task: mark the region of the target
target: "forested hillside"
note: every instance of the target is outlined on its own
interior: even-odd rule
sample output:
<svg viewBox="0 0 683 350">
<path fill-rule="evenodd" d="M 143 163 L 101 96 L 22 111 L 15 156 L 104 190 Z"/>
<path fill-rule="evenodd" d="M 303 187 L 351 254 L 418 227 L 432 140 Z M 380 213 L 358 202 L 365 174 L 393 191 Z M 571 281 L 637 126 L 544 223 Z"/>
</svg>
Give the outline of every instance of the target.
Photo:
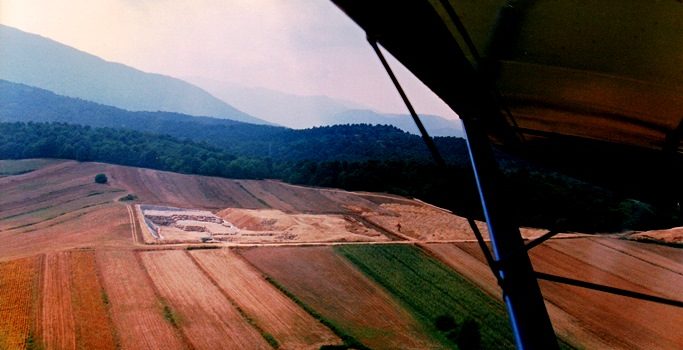
<svg viewBox="0 0 683 350">
<path fill-rule="evenodd" d="M 446 170 L 436 167 L 426 158 L 417 159 L 399 158 L 403 150 L 410 154 L 406 147 L 419 147 L 418 143 L 392 147 L 393 159 L 363 159 L 368 156 L 360 154 L 357 159 L 341 160 L 289 159 L 245 155 L 200 142 L 178 139 L 174 137 L 113 128 L 96 128 L 58 123 L 0 123 L 0 159 L 37 158 L 63 158 L 84 161 L 96 161 L 196 174 L 250 179 L 275 178 L 298 184 L 336 187 L 354 190 L 381 191 L 416 197 L 451 209 L 461 215 L 481 217 L 473 179 L 465 162 L 451 163 Z M 507 167 L 505 179 L 508 183 L 514 203 L 511 207 L 523 225 L 568 230 L 593 231 L 618 231 L 625 228 L 669 225 L 675 219 L 657 212 L 655 207 L 617 195 L 602 188 L 555 173 L 541 172 L 518 166 Z M 363 135 L 354 131 L 364 130 L 367 126 L 349 126 L 341 129 L 348 131 L 347 137 L 362 139 Z M 317 134 L 328 132 L 333 128 L 322 128 L 305 132 Z M 309 153 L 315 155 L 319 149 L 312 148 Z M 326 147 L 321 139 L 318 147 Z M 466 157 L 463 149 L 459 156 Z"/>
<path fill-rule="evenodd" d="M 231 120 L 206 117 L 199 117 L 167 112 L 133 112 L 87 101 L 58 95 L 46 90 L 0 80 L 0 121 L 11 122 L 61 122 L 98 127 L 120 128 L 173 136 L 179 138 L 204 142 L 242 156 L 255 157 L 270 157 L 274 159 L 290 161 L 307 160 L 322 161 L 397 160 L 408 160 L 422 161 L 429 160 L 429 155 L 420 138 L 389 126 L 347 125 L 298 130 L 239 122 Z M 435 139 L 446 159 L 452 163 L 465 164 L 465 140 L 447 137 Z"/>
</svg>

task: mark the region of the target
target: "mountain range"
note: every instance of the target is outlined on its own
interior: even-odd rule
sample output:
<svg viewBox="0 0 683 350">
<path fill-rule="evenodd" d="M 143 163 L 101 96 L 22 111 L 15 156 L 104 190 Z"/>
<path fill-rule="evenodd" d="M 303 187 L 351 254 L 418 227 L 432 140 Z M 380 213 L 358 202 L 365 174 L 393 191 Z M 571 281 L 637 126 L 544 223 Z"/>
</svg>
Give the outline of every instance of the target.
<svg viewBox="0 0 683 350">
<path fill-rule="evenodd" d="M 264 88 L 246 87 L 233 83 L 197 77 L 188 77 L 184 79 L 202 88 L 226 102 L 256 117 L 284 126 L 297 129 L 343 124 L 391 125 L 409 133 L 418 134 L 418 130 L 409 114 L 390 114 L 373 111 L 369 107 L 353 102 L 329 97 L 322 95 L 297 95 Z M 450 136 L 463 137 L 464 133 L 459 122 L 434 115 L 421 115 L 420 118 L 431 136 Z"/>
<path fill-rule="evenodd" d="M 122 64 L 106 61 L 98 57 L 41 36 L 29 33 L 0 24 L 0 79 L 48 90 L 60 95 L 77 98 L 132 111 L 155 111 L 172 112 L 195 116 L 208 116 L 256 124 L 277 125 L 298 129 L 343 124 L 391 125 L 409 133 L 418 134 L 417 129 L 409 115 L 380 113 L 360 104 L 324 96 L 302 96 L 264 88 L 246 87 L 231 83 L 197 77 L 187 78 L 190 82 L 164 75 L 148 73 Z M 423 115 L 422 121 L 433 136 L 463 136 L 459 122 L 432 115 Z"/>
<path fill-rule="evenodd" d="M 198 116 L 209 116 L 259 124 L 271 124 L 263 120 L 251 116 L 231 106 L 198 87 L 176 78 L 158 74 L 147 73 L 125 65 L 106 61 L 98 57 L 41 36 L 29 33 L 4 25 L 0 26 L 0 79 L 11 81 L 49 90 L 61 95 L 80 98 L 103 104 L 134 111 L 164 111 L 175 112 Z"/>
<path fill-rule="evenodd" d="M 58 95 L 50 91 L 0 79 L 0 122 L 54 122 L 140 131 L 147 133 L 169 135 L 177 138 L 205 143 L 244 157 L 268 157 L 284 161 L 311 160 L 315 161 L 342 160 L 350 161 L 376 159 L 429 161 L 429 154 L 421 139 L 392 126 L 344 125 L 297 130 L 277 126 L 261 125 L 208 117 L 197 117 L 171 112 L 129 111 L 76 98 Z M 434 139 L 447 161 L 459 164 L 465 164 L 464 140 L 452 137 L 438 137 Z"/>
</svg>

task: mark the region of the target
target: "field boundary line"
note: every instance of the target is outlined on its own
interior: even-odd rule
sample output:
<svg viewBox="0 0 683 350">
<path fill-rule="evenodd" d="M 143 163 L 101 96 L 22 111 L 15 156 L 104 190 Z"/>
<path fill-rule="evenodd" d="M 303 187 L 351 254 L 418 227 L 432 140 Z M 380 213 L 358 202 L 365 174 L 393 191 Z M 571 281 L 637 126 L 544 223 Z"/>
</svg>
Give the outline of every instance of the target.
<svg viewBox="0 0 683 350">
<path fill-rule="evenodd" d="M 142 259 L 141 255 L 142 251 L 133 250 L 133 253 L 138 264 L 144 272 L 145 278 L 150 285 L 159 304 L 160 308 L 164 305 L 171 305 L 161 294 L 158 288 L 155 284 L 148 271 Z M 180 325 L 173 325 L 172 323 L 171 327 L 174 331 L 180 338 L 184 344 L 186 349 L 191 350 L 195 350 L 194 346 L 190 343 L 189 339 L 185 333 Z"/>
<path fill-rule="evenodd" d="M 31 325 L 29 330 L 29 334 L 36 343 L 41 346 L 43 345 L 42 336 L 43 338 L 42 322 L 43 304 L 42 295 L 44 280 L 43 282 L 44 270 L 46 267 L 46 254 L 43 253 L 38 255 L 35 262 L 34 261 L 35 275 L 33 281 L 32 304 Z"/>
<path fill-rule="evenodd" d="M 368 228 L 377 230 L 377 231 L 386 236 L 392 241 L 413 241 L 414 239 L 401 233 L 397 233 L 390 230 L 378 224 L 367 218 L 361 214 L 346 214 L 351 218 L 356 220 L 364 226 Z"/>
<path fill-rule="evenodd" d="M 37 270 L 37 280 L 35 293 L 35 301 L 36 309 L 34 315 L 34 319 L 35 331 L 34 338 L 42 347 L 44 344 L 43 313 L 44 306 L 43 293 L 45 286 L 45 282 L 47 266 L 47 253 L 40 254 Z"/>
<path fill-rule="evenodd" d="M 112 306 L 104 283 L 104 279 L 101 272 L 102 265 L 100 262 L 99 254 L 95 251 L 93 251 L 93 257 L 95 268 L 95 277 L 100 287 L 100 296 L 104 305 L 110 327 L 111 332 L 114 342 L 115 348 L 118 350 L 122 349 L 121 342 L 121 337 L 118 330 L 115 325 L 112 314 Z"/>
<path fill-rule="evenodd" d="M 132 211 L 130 207 L 130 205 L 126 205 L 126 207 L 130 224 L 131 226 L 131 232 L 134 245 L 139 243 L 136 236 L 134 219 L 133 216 Z"/>
<path fill-rule="evenodd" d="M 78 211 L 85 209 L 96 207 L 110 203 L 112 201 L 106 201 L 98 203 L 91 204 L 65 212 L 60 213 L 54 216 L 33 222 L 28 223 L 17 226 L 12 227 L 2 230 L 2 232 L 6 232 L 26 227 L 34 226 L 43 223 L 56 219 L 60 217 L 65 216 Z"/>
<path fill-rule="evenodd" d="M 502 290 L 500 290 L 500 293 L 492 293 L 487 290 L 485 285 L 467 276 L 450 263 L 446 261 L 440 256 L 429 248 L 427 245 L 433 243 L 419 243 L 415 245 L 419 249 L 426 255 L 436 260 L 459 275 L 463 278 L 467 280 L 471 283 L 476 286 L 483 292 L 498 300 L 502 297 Z M 486 263 L 481 261 L 467 252 L 464 252 L 478 262 L 482 263 L 484 266 Z M 495 278 L 494 273 L 488 269 L 488 272 L 490 272 L 491 277 Z M 455 247 L 455 248 L 460 249 L 455 243 L 449 243 Z M 499 288 L 498 284 L 495 285 Z M 549 302 L 548 300 L 545 301 Z"/>
<path fill-rule="evenodd" d="M 314 189 L 323 192 L 327 192 L 340 193 L 351 194 L 359 196 L 368 196 L 391 199 L 398 201 L 404 201 L 409 202 L 416 199 L 414 198 L 405 197 L 398 195 L 377 193 L 373 192 L 359 191 L 354 191 L 346 190 L 338 188 L 320 187 L 316 186 L 306 186 L 288 183 L 280 180 L 272 179 L 266 179 L 265 181 L 271 182 L 291 187 L 310 190 L 310 189 Z"/>
<path fill-rule="evenodd" d="M 618 240 L 620 239 L 605 237 L 593 237 L 588 239 L 607 248 L 618 252 L 625 255 L 653 266 L 658 267 L 676 274 L 683 276 L 683 272 L 675 270 L 665 266 L 652 262 L 637 256 L 624 250 L 611 246 L 602 242 L 603 239 L 613 239 Z M 634 242 L 639 243 L 637 241 Z M 633 242 L 635 241 L 628 241 Z"/>
<path fill-rule="evenodd" d="M 131 205 L 126 205 L 128 210 L 131 223 L 131 229 L 134 243 L 140 245 L 145 245 L 143 229 L 140 223 L 138 216 L 138 212 L 137 208 Z"/>
<path fill-rule="evenodd" d="M 204 266 L 198 261 L 196 257 L 192 255 L 190 251 L 185 250 L 185 254 L 190 258 L 195 265 L 210 281 L 219 291 L 230 304 L 235 308 L 242 318 L 260 334 L 269 345 L 275 349 L 277 349 L 270 341 L 265 335 L 267 334 L 274 338 L 274 336 L 264 330 L 258 323 L 255 319 L 249 316 L 227 292 L 222 288 L 218 282 Z M 229 253 L 237 255 L 232 252 Z"/>
</svg>

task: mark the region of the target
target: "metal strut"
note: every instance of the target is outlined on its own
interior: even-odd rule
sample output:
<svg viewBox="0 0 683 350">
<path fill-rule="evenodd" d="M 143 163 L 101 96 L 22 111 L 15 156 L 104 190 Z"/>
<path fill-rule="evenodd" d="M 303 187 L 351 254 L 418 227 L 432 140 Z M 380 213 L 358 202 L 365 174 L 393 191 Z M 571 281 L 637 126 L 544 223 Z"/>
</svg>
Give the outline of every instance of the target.
<svg viewBox="0 0 683 350">
<path fill-rule="evenodd" d="M 367 39 L 375 52 L 400 95 L 404 103 L 409 111 L 425 142 L 434 160 L 441 169 L 446 171 L 446 164 L 444 160 L 420 119 L 413 107 L 399 82 L 378 46 L 377 41 L 368 35 Z M 488 264 L 494 276 L 498 277 L 496 262 L 494 260 L 475 222 L 472 218 L 467 218 L 468 223 L 476 238 L 486 258 Z M 500 278 L 497 282 L 501 283 Z"/>
<path fill-rule="evenodd" d="M 439 152 L 432 138 L 428 134 L 425 128 L 397 79 L 392 70 L 378 46 L 376 39 L 375 39 L 368 35 L 367 40 L 372 47 L 382 64 L 400 95 L 409 112 L 420 132 L 422 138 L 426 144 L 432 156 L 438 165 L 445 168 L 445 162 Z"/>
<path fill-rule="evenodd" d="M 556 337 L 550 321 L 538 283 L 519 229 L 514 223 L 500 198 L 500 177 L 499 170 L 481 120 L 476 117 L 463 120 L 470 158 L 473 168 L 482 207 L 487 224 L 494 255 L 496 261 L 504 261 L 504 264 L 498 264 L 498 275 L 503 291 L 503 298 L 505 302 L 518 349 L 559 349 Z"/>
<path fill-rule="evenodd" d="M 492 150 L 480 119 L 471 117 L 463 120 L 469 153 L 494 253 L 492 258 L 473 220 L 468 220 L 480 243 L 489 263 L 503 291 L 503 298 L 506 305 L 517 349 L 551 350 L 560 349 L 546 309 L 542 295 L 523 240 L 518 228 L 507 214 L 497 196 L 501 192 L 497 189 L 498 169 Z M 383 55 L 375 39 L 368 35 L 368 41 L 373 48 L 411 114 L 422 136 L 437 164 L 445 167 L 445 163 L 434 143 L 424 127 Z M 495 263 L 505 260 L 504 264 Z"/>
</svg>

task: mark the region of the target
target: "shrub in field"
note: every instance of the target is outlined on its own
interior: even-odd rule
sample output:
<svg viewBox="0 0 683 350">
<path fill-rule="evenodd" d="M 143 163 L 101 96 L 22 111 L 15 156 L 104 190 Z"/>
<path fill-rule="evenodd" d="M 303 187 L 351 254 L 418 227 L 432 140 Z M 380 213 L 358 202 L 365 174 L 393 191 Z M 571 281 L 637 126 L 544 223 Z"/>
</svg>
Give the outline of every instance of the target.
<svg viewBox="0 0 683 350">
<path fill-rule="evenodd" d="M 173 327 L 177 328 L 179 327 L 178 318 L 171 308 L 167 305 L 163 305 L 163 313 L 164 317 Z"/>
<path fill-rule="evenodd" d="M 481 335 L 479 325 L 474 319 L 468 318 L 464 322 L 456 338 L 456 343 L 458 344 L 458 348 L 462 350 L 478 350 L 482 348 L 481 343 Z"/>
<path fill-rule="evenodd" d="M 119 201 L 134 201 L 138 199 L 138 197 L 136 195 L 132 194 L 128 194 L 124 196 L 120 198 L 119 197 Z"/>
<path fill-rule="evenodd" d="M 101 173 L 100 173 L 95 176 L 95 182 L 99 184 L 106 184 L 108 180 L 107 176 L 105 174 Z"/>
<path fill-rule="evenodd" d="M 448 315 L 440 315 L 435 319 L 434 323 L 436 328 L 442 332 L 446 332 L 454 329 L 458 326 L 455 320 L 452 316 Z"/>
</svg>

